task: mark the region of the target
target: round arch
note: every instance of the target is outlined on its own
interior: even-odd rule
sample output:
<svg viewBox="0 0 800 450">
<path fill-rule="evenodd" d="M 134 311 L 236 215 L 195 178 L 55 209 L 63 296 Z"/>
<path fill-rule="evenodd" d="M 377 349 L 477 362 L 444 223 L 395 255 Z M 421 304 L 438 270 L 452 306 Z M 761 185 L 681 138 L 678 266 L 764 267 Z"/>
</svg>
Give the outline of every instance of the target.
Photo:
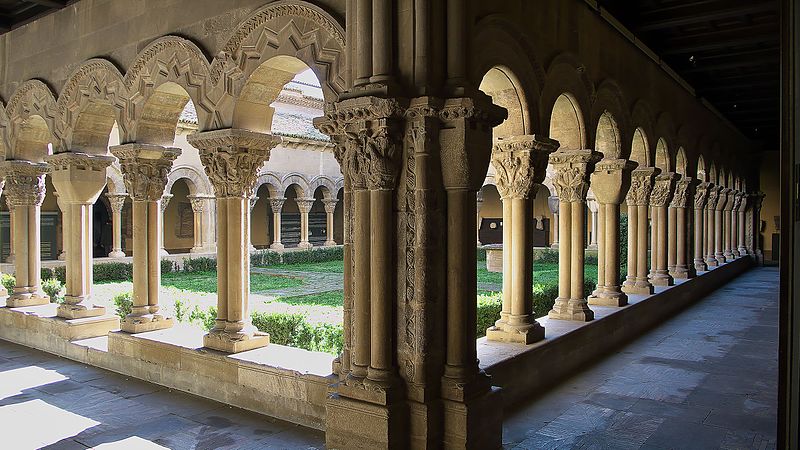
<svg viewBox="0 0 800 450">
<path fill-rule="evenodd" d="M 213 190 L 208 181 L 199 171 L 192 167 L 188 166 L 180 166 L 173 169 L 168 176 L 166 185 L 164 191 L 166 193 L 170 193 L 175 182 L 179 180 L 185 180 L 189 190 L 189 195 L 195 196 L 198 195 L 213 195 Z"/>
</svg>

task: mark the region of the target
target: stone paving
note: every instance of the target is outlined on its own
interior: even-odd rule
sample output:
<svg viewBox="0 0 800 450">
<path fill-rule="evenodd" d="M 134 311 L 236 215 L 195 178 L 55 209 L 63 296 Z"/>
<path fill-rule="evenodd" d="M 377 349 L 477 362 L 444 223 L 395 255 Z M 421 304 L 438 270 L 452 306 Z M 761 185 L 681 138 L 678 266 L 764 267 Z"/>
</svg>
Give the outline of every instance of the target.
<svg viewBox="0 0 800 450">
<path fill-rule="evenodd" d="M 44 448 L 69 450 L 90 448 L 115 449 L 286 449 L 290 448 L 311 449 L 324 448 L 323 432 L 302 427 L 138 380 L 0 340 L 0 428 L 3 432 L 3 448 L 18 450 Z"/>
<path fill-rule="evenodd" d="M 776 446 L 778 306 L 778 270 L 771 268 L 761 268 L 750 271 L 598 364 L 564 382 L 549 393 L 506 416 L 503 440 L 506 449 L 606 448 L 611 449 L 770 449 Z"/>
</svg>

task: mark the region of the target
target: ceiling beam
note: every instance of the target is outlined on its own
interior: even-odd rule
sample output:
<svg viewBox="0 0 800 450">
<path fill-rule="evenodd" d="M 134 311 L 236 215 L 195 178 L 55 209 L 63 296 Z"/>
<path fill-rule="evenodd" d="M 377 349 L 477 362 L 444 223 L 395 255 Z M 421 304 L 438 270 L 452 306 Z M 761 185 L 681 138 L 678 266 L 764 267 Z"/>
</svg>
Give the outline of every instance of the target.
<svg viewBox="0 0 800 450">
<path fill-rule="evenodd" d="M 730 48 L 750 45 L 767 44 L 773 45 L 779 41 L 779 29 L 777 23 L 775 25 L 746 27 L 738 29 L 699 33 L 684 36 L 674 39 L 665 40 L 658 43 L 659 52 L 662 56 L 691 54 L 697 52 Z"/>
<path fill-rule="evenodd" d="M 51 8 L 57 8 L 59 9 L 65 7 L 65 1 L 55 0 L 25 0 L 32 3 L 44 6 Z"/>
<path fill-rule="evenodd" d="M 698 11 L 696 6 L 690 6 L 684 11 L 678 13 L 672 12 L 660 19 L 652 18 L 648 18 L 649 14 L 644 15 L 640 18 L 644 25 L 637 27 L 637 31 L 646 32 L 662 30 L 682 26 L 703 23 L 710 21 L 745 16 L 750 14 L 773 11 L 777 14 L 777 5 L 771 2 L 755 3 L 750 2 L 749 4 L 742 4 L 728 8 L 720 8 L 714 7 L 704 11 Z"/>
<path fill-rule="evenodd" d="M 761 67 L 774 64 L 776 67 L 780 62 L 778 57 L 763 57 L 761 58 L 744 58 L 732 61 L 707 64 L 703 64 L 702 62 L 698 62 L 696 66 L 679 70 L 683 74 L 701 73 L 715 70 L 721 70 L 741 68 L 752 67 Z"/>
</svg>

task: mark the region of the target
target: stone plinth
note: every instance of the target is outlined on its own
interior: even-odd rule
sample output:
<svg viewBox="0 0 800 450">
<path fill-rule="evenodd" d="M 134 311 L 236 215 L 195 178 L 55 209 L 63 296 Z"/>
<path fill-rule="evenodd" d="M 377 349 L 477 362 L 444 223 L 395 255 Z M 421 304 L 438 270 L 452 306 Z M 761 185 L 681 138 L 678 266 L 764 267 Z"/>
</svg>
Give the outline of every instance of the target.
<svg viewBox="0 0 800 450">
<path fill-rule="evenodd" d="M 49 303 L 44 305 L 25 307 L 14 307 L 0 308 L 0 327 L 10 327 L 31 335 L 40 335 L 45 339 L 55 337 L 67 341 L 71 341 L 107 335 L 110 331 L 119 330 L 120 322 L 116 315 L 107 315 L 73 318 L 75 319 L 66 319 L 58 316 L 58 305 Z"/>
</svg>

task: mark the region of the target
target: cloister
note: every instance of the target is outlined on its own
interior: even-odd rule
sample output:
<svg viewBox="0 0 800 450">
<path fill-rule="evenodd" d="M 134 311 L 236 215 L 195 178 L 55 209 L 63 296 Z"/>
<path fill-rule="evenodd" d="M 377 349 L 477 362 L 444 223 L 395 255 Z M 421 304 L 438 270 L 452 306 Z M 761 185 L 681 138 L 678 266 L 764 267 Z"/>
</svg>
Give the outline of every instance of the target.
<svg viewBox="0 0 800 450">
<path fill-rule="evenodd" d="M 133 377 L 325 432 L 327 448 L 502 448 L 503 415 L 765 261 L 765 211 L 779 208 L 778 168 L 761 162 L 757 145 L 595 1 L 484 2 L 460 0 L 276 0 L 137 2 L 80 0 L 0 35 L 0 185 L 10 216 L 7 232 L 0 222 L 2 269 L 15 275 L 15 287 L 0 299 L 0 338 Z M 343 246 L 343 351 L 335 357 L 270 343 L 269 330 L 257 330 L 250 321 L 251 253 Z M 177 330 L 160 297 L 161 261 L 168 254 L 213 256 L 217 262 L 216 321 L 209 332 Z M 132 311 L 122 319 L 92 301 L 94 258 L 132 259 Z M 502 273 L 502 309 L 484 337 L 477 339 L 477 248 L 491 253 Z M 534 246 L 558 252 L 558 295 L 545 318 L 534 313 Z M 66 296 L 60 305 L 42 292 L 41 267 L 47 259 L 61 259 L 66 267 Z M 597 258 L 597 284 L 586 296 L 585 259 Z M 104 238 L 97 238 L 97 208 L 109 211 Z M 45 239 L 47 220 L 62 220 Z M 318 85 L 297 81 L 305 74 L 316 78 Z M 779 250 L 770 243 L 768 260 Z"/>
</svg>

